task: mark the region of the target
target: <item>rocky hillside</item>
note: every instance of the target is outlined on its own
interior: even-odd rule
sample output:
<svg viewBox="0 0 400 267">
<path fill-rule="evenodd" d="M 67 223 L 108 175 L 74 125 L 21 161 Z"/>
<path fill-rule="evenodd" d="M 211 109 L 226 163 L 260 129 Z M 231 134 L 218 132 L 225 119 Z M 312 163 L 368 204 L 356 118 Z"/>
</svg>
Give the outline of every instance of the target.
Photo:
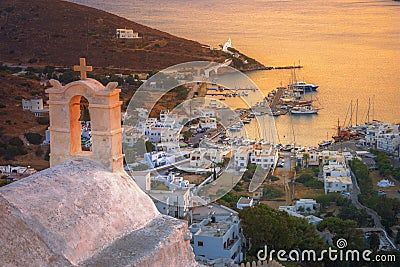
<svg viewBox="0 0 400 267">
<path fill-rule="evenodd" d="M 197 60 L 206 60 L 222 62 L 230 56 L 220 51 L 212 51 L 197 42 L 177 37 L 100 10 L 68 2 L 57 0 L 1 0 L 0 5 L 0 61 L 22 64 L 39 65 L 70 66 L 78 63 L 78 57 L 86 56 L 89 64 L 99 68 L 116 69 L 126 69 L 140 71 L 158 70 L 179 63 Z M 116 28 L 128 28 L 138 32 L 141 38 L 128 41 L 124 41 L 116 38 Z M 242 64 L 235 59 L 235 66 L 242 70 L 259 69 L 263 67 L 260 63 L 249 59 L 247 64 Z"/>
</svg>

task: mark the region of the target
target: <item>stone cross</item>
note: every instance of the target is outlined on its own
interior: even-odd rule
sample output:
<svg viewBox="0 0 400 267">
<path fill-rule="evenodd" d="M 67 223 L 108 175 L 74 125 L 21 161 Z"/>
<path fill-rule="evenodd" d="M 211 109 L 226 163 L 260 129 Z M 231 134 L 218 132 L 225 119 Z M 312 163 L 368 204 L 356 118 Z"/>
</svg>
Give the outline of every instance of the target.
<svg viewBox="0 0 400 267">
<path fill-rule="evenodd" d="M 74 71 L 78 71 L 80 72 L 81 80 L 83 80 L 87 79 L 87 72 L 92 71 L 92 66 L 86 66 L 86 58 L 80 58 L 80 66 L 76 65 L 73 67 Z"/>
</svg>

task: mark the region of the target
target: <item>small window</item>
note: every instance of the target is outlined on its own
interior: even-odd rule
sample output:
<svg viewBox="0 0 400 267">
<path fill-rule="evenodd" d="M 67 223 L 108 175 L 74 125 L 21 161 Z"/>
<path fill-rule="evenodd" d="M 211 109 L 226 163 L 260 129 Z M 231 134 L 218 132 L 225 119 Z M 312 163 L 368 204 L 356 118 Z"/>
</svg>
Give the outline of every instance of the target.
<svg viewBox="0 0 400 267">
<path fill-rule="evenodd" d="M 204 245 L 203 242 L 204 241 L 198 241 L 198 246 L 202 246 L 201 247 Z"/>
</svg>

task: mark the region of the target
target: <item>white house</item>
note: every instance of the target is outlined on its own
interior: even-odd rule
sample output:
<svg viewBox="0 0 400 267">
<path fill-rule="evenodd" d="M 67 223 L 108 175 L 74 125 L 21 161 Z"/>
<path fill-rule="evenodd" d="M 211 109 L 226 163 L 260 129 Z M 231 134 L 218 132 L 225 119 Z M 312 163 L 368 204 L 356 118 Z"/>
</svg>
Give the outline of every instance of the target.
<svg viewBox="0 0 400 267">
<path fill-rule="evenodd" d="M 129 147 L 133 147 L 135 145 L 139 138 L 140 138 L 144 139 L 143 134 L 139 129 L 133 127 L 133 128 L 128 126 L 124 126 L 123 130 L 123 134 L 122 139 L 123 137 L 123 143 L 129 146 Z"/>
<path fill-rule="evenodd" d="M 33 97 L 35 98 L 27 99 L 22 99 L 22 106 L 24 111 L 27 110 L 28 110 L 33 113 L 34 113 L 35 117 L 47 117 L 49 113 L 49 109 L 43 105 L 43 99 L 39 97 Z"/>
<path fill-rule="evenodd" d="M 298 152 L 296 155 L 296 162 L 299 166 L 299 164 L 302 166 L 306 166 L 306 164 L 309 166 L 319 166 L 320 160 L 320 152 L 316 150 L 307 150 L 303 152 Z M 304 154 L 308 154 L 309 156 L 306 163 L 304 157 L 303 159 Z"/>
<path fill-rule="evenodd" d="M 148 192 L 160 213 L 171 216 L 177 218 L 183 218 L 188 215 L 189 209 L 192 205 L 192 199 L 193 195 L 191 189 L 195 184 L 190 184 L 188 180 L 184 180 L 183 177 L 175 176 L 174 172 L 170 172 L 168 176 L 158 177 L 153 180 L 157 182 L 165 184 L 165 189 L 158 189 L 145 190 Z M 146 178 L 146 184 L 148 181 Z"/>
<path fill-rule="evenodd" d="M 215 109 L 209 108 L 204 108 L 200 109 L 200 111 L 201 117 L 208 118 L 215 118 L 216 116 Z"/>
<path fill-rule="evenodd" d="M 140 118 L 147 119 L 149 115 L 149 111 L 147 109 L 143 108 L 136 108 L 136 110 L 138 113 L 138 115 Z"/>
<path fill-rule="evenodd" d="M 313 215 L 309 215 L 305 217 L 310 224 L 316 225 L 324 219 L 322 219 Z"/>
<path fill-rule="evenodd" d="M 165 128 L 160 131 L 161 135 L 160 138 L 160 142 L 164 143 L 168 142 L 172 142 L 179 143 L 179 129 L 175 129 Z"/>
<path fill-rule="evenodd" d="M 47 129 L 46 128 L 45 135 L 45 139 L 42 144 L 43 145 L 49 145 L 50 143 L 50 131 Z"/>
<path fill-rule="evenodd" d="M 250 207 L 250 208 L 254 206 L 253 198 L 247 197 L 243 197 L 242 195 L 238 201 L 236 206 L 237 208 L 237 209 L 241 210 L 246 207 Z"/>
<path fill-rule="evenodd" d="M 248 163 L 249 151 L 247 147 L 243 146 L 237 149 L 234 154 L 234 163 L 236 167 L 243 168 L 247 167 Z"/>
<path fill-rule="evenodd" d="M 224 161 L 224 155 L 227 153 L 221 149 L 209 148 L 211 149 L 207 149 L 206 157 L 212 162 L 215 163 L 220 163 Z"/>
<path fill-rule="evenodd" d="M 367 127 L 366 132 L 365 138 L 366 142 L 366 145 L 371 147 L 375 149 L 379 149 L 378 146 L 378 140 L 379 142 L 380 149 L 386 151 L 386 149 L 390 149 L 389 146 L 393 149 L 392 145 L 394 146 L 394 150 L 399 149 L 395 145 L 396 142 L 399 142 L 396 140 L 394 140 L 394 145 L 391 140 L 393 138 L 399 133 L 399 125 L 395 124 L 385 123 L 379 122 L 375 122 Z M 392 137 L 393 133 L 395 136 Z"/>
<path fill-rule="evenodd" d="M 251 147 L 249 154 L 250 156 L 250 163 L 256 164 L 261 166 L 264 169 L 272 168 L 277 165 L 276 164 L 278 159 L 278 150 L 274 149 L 272 145 L 268 144 L 256 144 Z"/>
<path fill-rule="evenodd" d="M 328 177 L 350 177 L 350 169 L 347 167 L 339 165 L 326 165 L 324 166 L 323 167 L 323 177 L 324 179 Z"/>
<path fill-rule="evenodd" d="M 390 153 L 396 153 L 396 155 L 399 151 L 400 137 L 400 133 L 396 132 L 398 133 L 388 133 L 380 135 L 377 139 L 376 144 L 376 149 Z"/>
<path fill-rule="evenodd" d="M 330 151 L 326 150 L 321 152 L 322 162 L 325 165 L 340 165 L 345 166 L 347 165 L 346 160 L 346 159 L 342 153 L 337 151 Z"/>
<path fill-rule="evenodd" d="M 321 223 L 322 219 L 313 215 L 311 215 L 305 216 L 299 213 L 297 209 L 296 211 L 296 206 L 280 206 L 277 210 L 284 211 L 290 215 L 296 217 L 301 218 L 305 218 L 310 224 L 317 225 L 320 221 Z M 306 202 L 309 202 L 309 199 L 307 199 Z M 320 205 L 316 203 L 316 202 L 314 203 L 318 205 Z M 302 202 L 301 199 L 300 202 Z"/>
<path fill-rule="evenodd" d="M 197 260 L 216 260 L 221 259 L 227 262 L 232 261 L 235 263 L 239 263 L 243 260 L 242 245 L 244 238 L 237 213 L 231 210 L 230 215 L 221 215 L 211 212 L 208 217 L 198 222 L 193 223 L 189 228 L 189 229 L 192 234 L 191 244 Z M 192 212 L 198 212 L 197 209 Z"/>
<path fill-rule="evenodd" d="M 161 166 L 175 163 L 175 156 L 173 155 L 171 155 L 163 151 L 158 151 L 160 152 L 149 152 L 144 154 L 144 160 L 149 167 L 149 168 L 153 168 Z"/>
<path fill-rule="evenodd" d="M 380 187 L 385 188 L 395 186 L 395 184 L 386 179 L 383 179 L 377 183 L 377 186 Z"/>
<path fill-rule="evenodd" d="M 119 39 L 135 39 L 139 38 L 139 36 L 138 32 L 134 32 L 133 29 L 116 29 L 116 37 Z"/>
<path fill-rule="evenodd" d="M 301 199 L 295 202 L 295 209 L 296 211 L 300 211 L 306 213 L 313 213 L 318 209 L 319 205 L 314 199 Z"/>
<path fill-rule="evenodd" d="M 189 187 L 183 188 L 175 188 L 171 190 L 151 190 L 148 192 L 160 213 L 171 216 L 177 218 L 184 218 L 188 215 L 191 204 L 191 192 Z"/>
<path fill-rule="evenodd" d="M 217 129 L 217 122 L 215 118 L 201 118 L 199 124 L 199 126 L 203 129 Z"/>
<path fill-rule="evenodd" d="M 324 179 L 324 186 L 325 194 L 327 194 L 333 192 L 350 192 L 353 186 L 352 183 L 351 177 L 328 177 Z"/>
<path fill-rule="evenodd" d="M 350 192 L 353 186 L 350 172 L 350 168 L 348 167 L 345 156 L 341 153 L 337 151 L 322 151 L 322 158 L 324 165 L 322 170 L 323 172 L 324 188 L 325 194 L 332 192 Z"/>
<path fill-rule="evenodd" d="M 207 152 L 205 149 L 197 148 L 190 153 L 190 166 L 193 167 L 200 167 L 204 166 L 207 162 L 205 158 L 205 156 Z"/>
</svg>

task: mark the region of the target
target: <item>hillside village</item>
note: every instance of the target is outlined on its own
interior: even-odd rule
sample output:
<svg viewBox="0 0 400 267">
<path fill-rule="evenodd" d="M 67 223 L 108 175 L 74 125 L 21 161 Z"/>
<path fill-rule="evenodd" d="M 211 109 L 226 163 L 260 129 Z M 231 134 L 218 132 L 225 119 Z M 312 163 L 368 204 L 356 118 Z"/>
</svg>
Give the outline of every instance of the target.
<svg viewBox="0 0 400 267">
<path fill-rule="evenodd" d="M 352 200 L 345 205 L 353 205 L 359 191 L 359 186 L 350 167 L 352 161 L 360 161 L 371 170 L 379 168 L 376 157 L 370 150 L 385 152 L 398 160 L 398 149 L 400 137 L 398 125 L 376 122 L 361 126 L 356 129 L 363 137 L 348 145 L 317 148 L 285 145 L 277 145 L 231 137 L 237 129 L 233 127 L 222 129 L 218 119 L 224 111 L 213 98 L 191 112 L 200 118 L 188 123 L 184 119 L 170 113 L 169 109 L 161 109 L 155 113 L 145 108 L 138 108 L 135 113 L 139 118 L 135 125 L 124 125 L 123 144 L 127 159 L 125 168 L 142 189 L 152 197 L 158 210 L 163 214 L 189 221 L 189 228 L 193 235 L 192 244 L 197 260 L 206 264 L 218 262 L 224 264 L 230 262 L 241 263 L 246 257 L 246 251 L 249 245 L 248 240 L 240 230 L 241 220 L 238 211 L 271 202 L 275 197 L 279 198 L 286 194 L 285 201 L 275 202 L 285 204 L 276 206 L 278 210 L 300 219 L 305 218 L 311 225 L 318 226 L 330 212 L 332 203 L 326 201 L 323 195 L 332 199 Z M 234 169 L 239 173 L 245 171 L 244 177 L 232 191 L 210 206 L 203 206 L 211 200 L 199 194 L 202 186 L 215 184 L 230 160 Z M 19 98 L 16 112 L 37 120 L 37 125 L 43 124 L 42 119 L 48 120 L 48 111 L 45 94 L 35 94 Z M 35 172 L 29 161 L 23 166 L 2 165 L 1 170 L 5 184 L 25 178 Z M 381 241 L 379 249 L 387 251 L 396 247 L 394 240 L 386 232 L 396 228 L 395 223 L 384 231 L 373 228 L 373 218 L 360 225 L 365 227 L 365 237 L 376 233 Z M 269 173 L 268 177 L 258 190 L 251 193 L 247 192 L 245 177 L 251 176 L 257 165 Z M 91 137 L 90 116 L 82 116 L 82 150 L 91 150 Z M 397 181 L 392 182 L 383 178 L 373 188 L 379 188 L 375 192 L 378 197 L 386 197 L 386 191 L 398 188 Z M 115 75 L 124 88 L 133 88 L 147 79 L 138 79 L 139 73 L 131 76 L 123 76 Z M 38 145 L 42 151 L 46 151 L 51 142 L 48 129 L 40 137 Z M 312 188 L 311 198 L 296 198 L 299 185 Z M 256 116 L 239 108 L 236 113 L 250 121 Z M 13 77 L 25 76 L 26 72 L 14 72 Z M 183 92 L 182 100 L 192 88 L 187 86 Z M 129 77 L 135 77 L 133 86 L 127 83 Z M 49 85 L 43 79 L 40 86 L 44 87 Z M 293 192 L 285 190 L 291 187 L 296 188 Z M 343 208 L 339 208 L 339 218 Z M 40 154 L 41 159 L 48 155 Z M 62 78 L 63 72 L 56 76 Z M 82 104 L 83 114 L 86 106 Z M 111 75 L 103 77 L 110 79 Z M 371 216 L 367 211 L 366 217 Z M 52 75 L 57 75 L 55 70 Z"/>
</svg>

